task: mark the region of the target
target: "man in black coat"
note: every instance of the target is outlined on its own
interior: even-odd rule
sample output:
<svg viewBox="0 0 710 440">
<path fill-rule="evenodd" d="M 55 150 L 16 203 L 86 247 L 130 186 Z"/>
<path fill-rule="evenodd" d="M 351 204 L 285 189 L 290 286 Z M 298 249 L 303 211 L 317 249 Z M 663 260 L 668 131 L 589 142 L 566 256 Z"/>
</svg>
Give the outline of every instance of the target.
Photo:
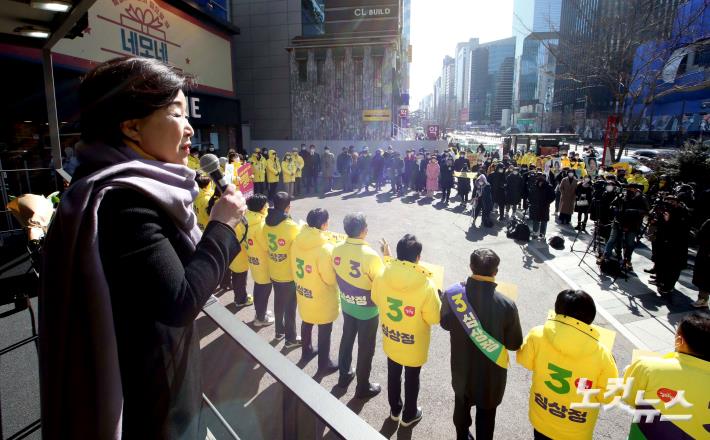
<svg viewBox="0 0 710 440">
<path fill-rule="evenodd" d="M 512 207 L 512 214 L 515 216 L 519 204 L 522 198 L 524 189 L 524 181 L 517 168 L 514 168 L 511 172 L 507 174 L 506 181 L 506 214 Z"/>
<path fill-rule="evenodd" d="M 531 238 L 535 238 L 544 239 L 546 233 L 547 225 L 550 215 L 550 205 L 555 199 L 555 193 L 552 187 L 546 180 L 545 175 L 541 173 L 537 173 L 534 177 L 529 177 L 532 184 L 529 189 L 530 219 L 532 223 L 532 231 Z"/>
<path fill-rule="evenodd" d="M 506 176 L 505 178 L 503 163 L 497 165 L 495 171 L 488 176 L 488 180 L 491 186 L 493 201 L 497 205 L 499 212 L 499 219 L 503 220 L 505 215 L 506 195 Z"/>
<path fill-rule="evenodd" d="M 496 410 L 503 397 L 507 379 L 507 368 L 502 367 L 484 354 L 484 349 L 475 344 L 471 335 L 476 327 L 466 327 L 453 311 L 451 301 L 455 304 L 454 308 L 460 311 L 463 306 L 463 301 L 454 299 L 457 295 L 449 296 L 458 285 L 447 290 L 442 300 L 441 319 L 441 327 L 450 332 L 452 385 L 455 395 L 455 403 L 453 420 L 459 440 L 466 440 L 470 438 L 469 428 L 472 422 L 470 412 L 472 406 L 476 406 L 476 439 L 480 440 L 493 439 Z M 471 254 L 470 263 L 472 275 L 465 284 L 465 295 L 467 304 L 472 308 L 479 326 L 507 350 L 516 351 L 522 346 L 523 338 L 517 308 L 514 302 L 496 291 L 496 284 L 494 278 L 497 273 L 500 260 L 496 253 L 489 249 L 478 249 Z"/>
<path fill-rule="evenodd" d="M 310 145 L 309 149 L 303 157 L 304 161 L 303 177 L 305 182 L 305 193 L 318 192 L 318 187 L 317 180 L 321 165 L 320 156 L 316 151 L 315 145 Z"/>
<path fill-rule="evenodd" d="M 690 215 L 687 208 L 680 202 L 676 196 L 670 195 L 666 197 L 658 210 L 657 229 L 654 245 L 656 274 L 655 279 L 652 283 L 657 285 L 659 294 L 663 297 L 668 297 L 673 291 L 682 271 L 687 265 L 689 235 L 690 231 Z"/>
</svg>

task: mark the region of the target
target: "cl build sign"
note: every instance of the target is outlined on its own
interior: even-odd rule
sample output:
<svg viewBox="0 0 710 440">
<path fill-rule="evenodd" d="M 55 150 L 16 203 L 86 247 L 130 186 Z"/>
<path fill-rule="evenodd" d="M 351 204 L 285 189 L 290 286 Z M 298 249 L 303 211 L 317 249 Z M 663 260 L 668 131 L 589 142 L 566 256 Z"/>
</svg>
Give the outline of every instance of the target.
<svg viewBox="0 0 710 440">
<path fill-rule="evenodd" d="M 362 120 L 365 122 L 386 122 L 391 120 L 391 113 L 390 109 L 369 109 L 367 110 L 363 110 Z"/>
<path fill-rule="evenodd" d="M 326 34 L 355 33 L 362 32 L 395 31 L 400 27 L 400 16 L 399 0 L 328 0 L 325 5 L 325 16 Z"/>
</svg>

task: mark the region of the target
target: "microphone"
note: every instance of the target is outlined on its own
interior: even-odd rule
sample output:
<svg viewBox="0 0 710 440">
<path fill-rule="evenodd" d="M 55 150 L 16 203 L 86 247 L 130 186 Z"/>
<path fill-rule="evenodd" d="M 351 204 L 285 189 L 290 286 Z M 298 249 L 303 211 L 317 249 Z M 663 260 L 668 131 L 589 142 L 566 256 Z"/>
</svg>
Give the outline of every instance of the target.
<svg viewBox="0 0 710 440">
<path fill-rule="evenodd" d="M 200 158 L 200 167 L 201 171 L 209 176 L 215 184 L 215 190 L 217 195 L 221 195 L 227 188 L 230 183 L 220 170 L 219 165 L 219 160 L 217 156 L 213 154 L 206 154 Z M 248 227 L 248 222 L 245 216 L 242 216 L 240 220 L 245 227 L 245 231 L 244 235 L 240 241 L 240 245 L 246 238 Z"/>
<path fill-rule="evenodd" d="M 206 154 L 200 158 L 200 167 L 201 171 L 209 176 L 215 184 L 218 195 L 222 194 L 230 183 L 220 170 L 218 157 L 213 154 Z"/>
</svg>

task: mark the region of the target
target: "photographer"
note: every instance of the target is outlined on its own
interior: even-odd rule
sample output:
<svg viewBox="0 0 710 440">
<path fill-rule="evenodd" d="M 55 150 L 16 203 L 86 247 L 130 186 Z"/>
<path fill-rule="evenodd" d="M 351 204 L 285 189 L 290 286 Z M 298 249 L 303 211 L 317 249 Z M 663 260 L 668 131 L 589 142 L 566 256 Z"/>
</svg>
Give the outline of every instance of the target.
<svg viewBox="0 0 710 440">
<path fill-rule="evenodd" d="M 686 207 L 680 202 L 676 196 L 668 195 L 653 210 L 657 227 L 654 244 L 656 279 L 650 283 L 657 285 L 659 294 L 663 297 L 667 297 L 672 292 L 681 272 L 686 266 L 687 262 L 689 227 L 689 213 Z"/>
<path fill-rule="evenodd" d="M 608 176 L 607 179 L 598 178 L 594 185 L 590 217 L 596 223 L 598 236 L 603 238 L 604 240 L 608 240 L 611 230 L 611 226 L 613 219 L 613 212 L 611 208 L 612 203 L 618 194 L 618 188 L 614 176 Z"/>
<path fill-rule="evenodd" d="M 631 257 L 636 243 L 636 237 L 640 230 L 644 218 L 649 211 L 648 203 L 641 192 L 643 189 L 642 185 L 630 184 L 625 187 L 625 192 L 615 198 L 611 205 L 614 213 L 614 219 L 610 236 L 604 251 L 603 260 L 609 259 L 613 250 L 620 240 L 623 246 L 623 264 L 625 270 L 632 271 Z"/>
</svg>

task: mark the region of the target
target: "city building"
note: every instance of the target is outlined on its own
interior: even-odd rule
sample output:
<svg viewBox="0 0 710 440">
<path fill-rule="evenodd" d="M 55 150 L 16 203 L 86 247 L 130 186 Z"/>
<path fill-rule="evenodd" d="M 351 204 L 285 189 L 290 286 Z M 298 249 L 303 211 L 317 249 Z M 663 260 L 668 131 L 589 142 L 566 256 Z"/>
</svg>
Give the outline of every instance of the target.
<svg viewBox="0 0 710 440">
<path fill-rule="evenodd" d="M 459 116 L 458 125 L 461 126 L 468 122 L 469 112 L 468 108 L 470 100 L 470 80 L 471 66 L 470 62 L 472 50 L 479 46 L 479 38 L 473 38 L 466 42 L 458 43 L 456 49 L 455 57 L 456 79 L 456 87 L 454 92 L 456 101 L 456 110 Z"/>
<path fill-rule="evenodd" d="M 610 85 L 608 74 L 619 76 L 631 71 L 634 51 L 645 42 L 669 37 L 673 26 L 673 21 L 679 6 L 685 0 L 654 1 L 582 0 L 562 0 L 558 38 L 558 51 L 551 117 L 551 127 L 568 132 L 575 132 L 588 139 L 600 140 L 608 117 L 621 107 L 614 96 L 617 89 Z M 598 72 L 598 64 L 604 59 L 613 61 L 603 72 Z M 639 7 L 643 9 L 643 13 L 638 12 Z"/>
<path fill-rule="evenodd" d="M 64 152 L 67 147 L 74 147 L 80 137 L 78 91 L 81 76 L 99 63 L 120 56 L 142 56 L 156 58 L 172 64 L 195 76 L 198 83 L 188 95 L 190 121 L 195 130 L 193 145 L 206 147 L 210 144 L 224 154 L 229 148 L 241 148 L 241 126 L 239 102 L 236 98 L 232 59 L 233 38 L 239 30 L 227 20 L 232 12 L 226 3 L 215 2 L 211 7 L 175 0 L 151 0 L 150 5 L 140 0 L 97 0 L 68 37 L 60 40 L 53 49 L 53 73 L 56 92 L 60 150 Z M 16 31 L 11 18 L 26 15 L 51 19 L 52 13 L 31 8 L 29 4 L 10 1 L 0 12 L 0 61 L 3 73 L 5 102 L 0 109 L 0 161 L 4 169 L 23 168 L 46 168 L 52 163 L 58 166 L 57 158 L 52 162 L 52 156 L 47 105 L 45 98 L 41 47 L 47 39 L 47 35 L 21 36 Z M 31 190 L 46 194 L 54 190 L 49 183 L 49 173 L 39 171 L 26 177 L 19 173 L 9 173 L 7 183 L 16 195 Z"/>
<path fill-rule="evenodd" d="M 503 114 L 503 110 L 510 110 L 512 106 L 514 64 L 516 37 L 509 38 L 480 44 L 477 48 L 471 51 L 471 67 L 469 117 L 469 121 L 476 125 L 490 125 L 495 126 L 508 125 L 508 121 L 501 121 Z"/>
<path fill-rule="evenodd" d="M 291 39 L 288 46 L 291 127 L 289 139 L 330 139 L 339 140 L 360 139 L 364 140 L 387 139 L 396 134 L 396 128 L 408 123 L 406 109 L 408 105 L 408 47 L 403 47 L 402 11 L 399 0 L 382 0 L 374 3 L 367 0 L 329 0 L 318 2 L 302 2 L 303 14 L 311 14 L 311 21 L 303 24 L 302 33 Z"/>
<path fill-rule="evenodd" d="M 549 119 L 545 115 L 550 112 L 554 90 L 555 59 L 550 47 L 555 47 L 560 24 L 561 0 L 514 0 L 513 34 L 516 38 L 515 64 L 513 98 L 513 113 L 514 125 L 521 130 L 542 132 L 549 131 Z"/>
</svg>

